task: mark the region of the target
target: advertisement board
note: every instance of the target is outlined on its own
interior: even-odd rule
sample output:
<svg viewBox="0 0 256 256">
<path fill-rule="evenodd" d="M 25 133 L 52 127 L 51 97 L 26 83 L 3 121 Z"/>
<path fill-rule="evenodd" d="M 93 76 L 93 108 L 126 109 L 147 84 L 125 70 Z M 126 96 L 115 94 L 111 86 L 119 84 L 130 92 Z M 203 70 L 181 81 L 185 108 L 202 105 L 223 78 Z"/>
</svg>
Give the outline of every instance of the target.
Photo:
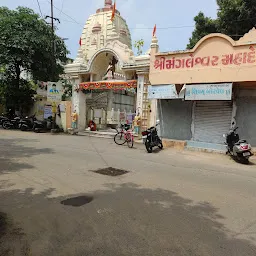
<svg viewBox="0 0 256 256">
<path fill-rule="evenodd" d="M 61 82 L 48 82 L 47 91 L 47 100 L 48 102 L 52 102 L 59 103 L 62 99 L 63 91 L 63 87 Z"/>
<path fill-rule="evenodd" d="M 148 86 L 148 99 L 174 99 L 178 98 L 178 93 L 177 95 L 176 87 L 174 84 L 170 84 L 170 85 L 153 85 Z"/>
<path fill-rule="evenodd" d="M 232 83 L 222 83 L 220 84 L 200 84 L 186 85 L 185 100 L 231 100 L 232 96 Z"/>
</svg>

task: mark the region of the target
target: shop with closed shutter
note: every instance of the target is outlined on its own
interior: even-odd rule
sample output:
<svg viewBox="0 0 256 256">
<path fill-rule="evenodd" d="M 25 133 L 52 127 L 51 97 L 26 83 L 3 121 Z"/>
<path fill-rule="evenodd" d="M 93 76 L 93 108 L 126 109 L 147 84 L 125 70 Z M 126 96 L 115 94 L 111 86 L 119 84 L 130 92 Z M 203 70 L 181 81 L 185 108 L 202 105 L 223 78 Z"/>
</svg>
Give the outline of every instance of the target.
<svg viewBox="0 0 256 256">
<path fill-rule="evenodd" d="M 158 42 L 156 38 L 153 38 L 151 46 L 150 69 L 149 79 L 152 87 L 171 83 L 176 86 L 177 93 L 177 97 L 169 100 L 159 99 L 159 104 L 157 106 L 157 113 L 161 120 L 163 141 L 166 139 L 170 140 L 181 140 L 181 144 L 191 148 L 199 148 L 226 151 L 223 135 L 229 132 L 233 125 L 239 126 L 238 132 L 241 138 L 247 140 L 255 147 L 256 145 L 256 136 L 254 135 L 256 128 L 256 98 L 254 90 L 256 90 L 256 79 L 255 75 L 256 65 L 256 29 L 253 29 L 236 41 L 224 34 L 211 34 L 204 37 L 197 43 L 193 49 L 175 52 L 159 52 Z M 178 87 L 181 85 L 183 86 L 179 91 Z"/>
<path fill-rule="evenodd" d="M 195 103 L 193 115 L 194 115 L 193 134 L 192 140 L 202 142 L 221 144 L 223 143 L 223 134 L 226 134 L 230 128 L 232 117 L 232 101 L 197 101 Z"/>
<path fill-rule="evenodd" d="M 242 139 L 246 139 L 252 146 L 256 147 L 256 83 L 242 83 L 237 86 L 235 103 L 236 105 L 236 110 L 235 121 L 236 125 L 238 128 L 238 132 L 240 136 Z"/>
</svg>

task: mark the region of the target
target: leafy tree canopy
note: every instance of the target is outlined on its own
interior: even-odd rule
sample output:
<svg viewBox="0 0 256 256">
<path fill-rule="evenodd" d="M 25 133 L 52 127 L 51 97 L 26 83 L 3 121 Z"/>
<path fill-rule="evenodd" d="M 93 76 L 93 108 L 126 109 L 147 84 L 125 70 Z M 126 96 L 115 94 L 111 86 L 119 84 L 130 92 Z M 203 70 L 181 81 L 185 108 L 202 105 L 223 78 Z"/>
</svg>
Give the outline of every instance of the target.
<svg viewBox="0 0 256 256">
<path fill-rule="evenodd" d="M 190 49 L 193 48 L 200 39 L 207 35 L 211 33 L 215 33 L 218 30 L 217 21 L 205 16 L 201 11 L 194 19 L 195 23 L 195 29 L 192 34 L 192 36 L 189 40 L 189 44 L 186 47 Z"/>
<path fill-rule="evenodd" d="M 218 7 L 217 18 L 213 19 L 203 16 L 205 15 L 201 12 L 194 18 L 195 24 L 195 30 L 194 30 L 187 46 L 189 49 L 193 48 L 198 41 L 203 37 L 208 34 L 213 33 L 223 33 L 229 36 L 235 40 L 237 40 L 241 37 L 256 25 L 256 15 L 255 17 L 256 9 L 256 0 L 217 0 Z"/>
<path fill-rule="evenodd" d="M 66 56 L 68 52 L 63 40 L 54 33 L 53 34 L 50 26 L 29 8 L 19 7 L 15 10 L 11 10 L 5 7 L 0 7 L 0 66 L 2 70 L 0 78 L 0 85 L 2 94 L 0 98 L 5 98 L 6 103 L 9 102 L 9 104 L 21 107 L 28 100 L 27 96 L 30 97 L 32 93 L 33 89 L 30 82 L 27 80 L 55 81 L 59 80 L 59 76 L 63 71 L 62 63 L 65 63 L 67 59 Z M 53 54 L 52 42 L 54 42 L 55 49 Z M 24 74 L 30 75 L 24 78 Z M 19 97 L 20 101 L 16 101 Z"/>
</svg>

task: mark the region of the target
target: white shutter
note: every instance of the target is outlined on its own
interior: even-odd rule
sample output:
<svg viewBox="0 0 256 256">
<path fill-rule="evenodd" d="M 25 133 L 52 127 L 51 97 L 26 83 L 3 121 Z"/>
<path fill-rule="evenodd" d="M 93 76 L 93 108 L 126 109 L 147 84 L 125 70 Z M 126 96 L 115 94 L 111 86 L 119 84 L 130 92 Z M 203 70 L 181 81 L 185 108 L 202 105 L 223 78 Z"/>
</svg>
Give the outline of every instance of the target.
<svg viewBox="0 0 256 256">
<path fill-rule="evenodd" d="M 229 131 L 231 123 L 232 115 L 232 101 L 197 101 L 194 112 L 194 140 L 202 142 L 222 144 L 224 141 L 223 134 L 225 134 Z"/>
</svg>

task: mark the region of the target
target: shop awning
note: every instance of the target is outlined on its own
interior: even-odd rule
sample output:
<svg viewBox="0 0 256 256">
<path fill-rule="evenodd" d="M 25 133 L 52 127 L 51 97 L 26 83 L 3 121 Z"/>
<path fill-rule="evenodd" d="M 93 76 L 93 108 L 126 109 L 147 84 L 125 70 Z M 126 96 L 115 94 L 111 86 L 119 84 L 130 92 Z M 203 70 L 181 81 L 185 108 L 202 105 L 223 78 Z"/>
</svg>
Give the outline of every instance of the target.
<svg viewBox="0 0 256 256">
<path fill-rule="evenodd" d="M 86 82 L 80 83 L 80 87 L 79 85 L 80 90 L 100 90 L 98 89 L 107 90 L 125 90 L 135 88 L 137 88 L 137 80 L 130 80 L 128 81 L 110 81 L 92 82 Z"/>
</svg>

